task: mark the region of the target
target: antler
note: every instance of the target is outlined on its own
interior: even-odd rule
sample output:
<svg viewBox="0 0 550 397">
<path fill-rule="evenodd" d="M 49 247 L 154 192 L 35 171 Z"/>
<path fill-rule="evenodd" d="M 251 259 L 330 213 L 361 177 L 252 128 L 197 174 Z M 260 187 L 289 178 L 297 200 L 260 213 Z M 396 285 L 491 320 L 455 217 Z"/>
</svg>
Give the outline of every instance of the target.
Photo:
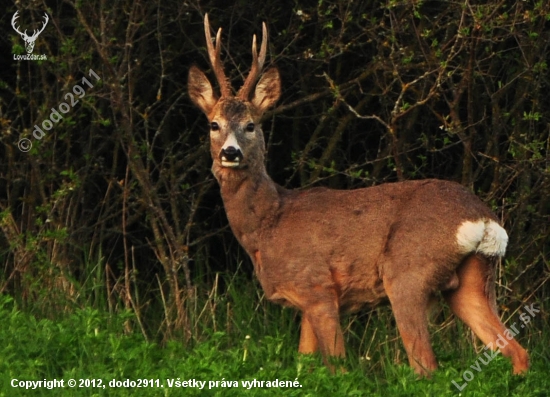
<svg viewBox="0 0 550 397">
<path fill-rule="evenodd" d="M 254 86 L 259 76 L 264 64 L 266 56 L 268 35 L 267 34 L 267 28 L 265 22 L 262 25 L 262 41 L 259 56 L 258 54 L 256 44 L 256 35 L 253 36 L 252 47 L 253 59 L 251 69 L 243 85 L 239 91 L 237 96 L 241 99 L 248 100 L 252 89 Z"/>
<path fill-rule="evenodd" d="M 18 11 L 16 11 L 12 18 L 12 19 L 11 23 L 14 30 L 22 36 L 26 36 L 26 31 L 25 29 L 25 33 L 21 32 L 16 25 L 16 20 L 19 16 L 18 15 Z"/>
<path fill-rule="evenodd" d="M 34 37 L 38 36 L 45 28 L 49 20 L 47 13 L 46 12 L 43 18 L 45 19 L 43 27 L 39 31 L 34 33 L 33 36 Z"/>
<path fill-rule="evenodd" d="M 26 33 L 27 29 L 23 32 L 20 31 L 16 25 L 16 20 L 19 16 L 17 11 L 16 11 L 12 18 L 12 26 L 16 32 L 20 34 L 26 41 L 31 41 L 37 37 L 45 28 L 49 20 L 47 13 L 46 12 L 43 18 L 45 19 L 45 20 L 42 28 L 37 31 L 36 29 L 33 34 L 33 35 L 29 37 Z"/>
<path fill-rule="evenodd" d="M 221 28 L 218 29 L 215 40 L 215 49 L 212 43 L 212 39 L 210 33 L 210 27 L 208 18 L 208 14 L 205 14 L 204 23 L 206 40 L 208 52 L 211 64 L 219 85 L 220 87 L 221 96 L 224 97 L 231 96 L 231 89 L 228 81 L 225 75 L 221 61 L 220 57 L 221 45 Z"/>
</svg>

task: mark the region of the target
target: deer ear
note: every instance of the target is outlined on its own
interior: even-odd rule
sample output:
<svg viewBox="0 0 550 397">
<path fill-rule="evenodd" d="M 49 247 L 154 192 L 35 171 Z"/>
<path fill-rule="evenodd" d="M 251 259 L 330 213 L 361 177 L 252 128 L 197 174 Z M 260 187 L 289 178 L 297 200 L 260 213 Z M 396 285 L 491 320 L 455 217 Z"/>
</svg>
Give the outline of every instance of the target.
<svg viewBox="0 0 550 397">
<path fill-rule="evenodd" d="M 214 94 L 212 86 L 210 82 L 203 72 L 197 66 L 192 66 L 189 71 L 188 82 L 188 92 L 191 99 L 195 105 L 196 105 L 208 116 L 219 99 Z"/>
<path fill-rule="evenodd" d="M 281 85 L 279 73 L 277 69 L 273 67 L 267 70 L 262 76 L 256 86 L 254 96 L 251 102 L 257 109 L 259 113 L 262 113 L 275 104 L 279 98 L 281 93 Z"/>
</svg>

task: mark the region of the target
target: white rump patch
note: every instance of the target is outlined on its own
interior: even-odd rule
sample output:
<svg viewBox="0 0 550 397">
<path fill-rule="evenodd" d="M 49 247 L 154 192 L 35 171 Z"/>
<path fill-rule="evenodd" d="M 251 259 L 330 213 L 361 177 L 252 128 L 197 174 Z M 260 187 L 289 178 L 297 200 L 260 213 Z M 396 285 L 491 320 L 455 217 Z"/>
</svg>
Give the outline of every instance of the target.
<svg viewBox="0 0 550 397">
<path fill-rule="evenodd" d="M 457 233 L 457 242 L 460 248 L 462 253 L 468 253 L 476 251 L 484 235 L 485 225 L 484 221 L 480 220 L 475 222 L 467 221 L 463 222 L 460 226 Z"/>
<path fill-rule="evenodd" d="M 490 256 L 490 255 L 499 256 L 504 256 L 506 249 L 508 241 L 508 236 L 505 230 L 499 225 L 492 220 L 486 223 L 485 234 L 477 249 L 478 251 Z"/>
<path fill-rule="evenodd" d="M 504 256 L 508 240 L 508 236 L 505 230 L 493 220 L 479 220 L 474 222 L 470 221 L 464 221 L 458 229 L 456 237 L 458 246 L 460 247 L 460 251 L 465 254 L 474 252 L 478 252 L 490 256 Z"/>
</svg>

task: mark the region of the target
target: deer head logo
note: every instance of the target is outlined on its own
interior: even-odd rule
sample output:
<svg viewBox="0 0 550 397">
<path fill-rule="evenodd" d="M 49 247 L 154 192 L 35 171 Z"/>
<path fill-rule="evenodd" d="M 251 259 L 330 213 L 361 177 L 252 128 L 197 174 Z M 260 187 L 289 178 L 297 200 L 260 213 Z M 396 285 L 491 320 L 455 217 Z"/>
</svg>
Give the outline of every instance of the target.
<svg viewBox="0 0 550 397">
<path fill-rule="evenodd" d="M 16 24 L 16 20 L 19 16 L 17 10 L 13 16 L 11 23 L 13 28 L 17 33 L 21 35 L 25 43 L 25 47 L 28 54 L 32 53 L 34 48 L 35 42 L 39 35 L 45 28 L 49 20 L 48 14 L 44 13 L 44 22 L 42 28 L 38 30 L 34 30 L 34 32 L 31 37 L 26 34 L 27 29 L 23 32 L 20 31 Z"/>
</svg>

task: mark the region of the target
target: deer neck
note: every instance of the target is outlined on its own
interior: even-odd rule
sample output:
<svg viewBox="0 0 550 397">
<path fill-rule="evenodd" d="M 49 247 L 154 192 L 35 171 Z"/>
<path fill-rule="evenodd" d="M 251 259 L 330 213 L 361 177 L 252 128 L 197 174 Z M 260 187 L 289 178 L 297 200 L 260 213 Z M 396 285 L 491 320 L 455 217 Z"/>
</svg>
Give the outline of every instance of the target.
<svg viewBox="0 0 550 397">
<path fill-rule="evenodd" d="M 214 165 L 213 172 L 219 183 L 226 214 L 233 232 L 241 244 L 249 254 L 259 249 L 261 232 L 271 227 L 276 220 L 281 204 L 280 189 L 267 174 L 263 164 L 259 167 L 252 167 L 241 169 L 229 169 Z"/>
</svg>

